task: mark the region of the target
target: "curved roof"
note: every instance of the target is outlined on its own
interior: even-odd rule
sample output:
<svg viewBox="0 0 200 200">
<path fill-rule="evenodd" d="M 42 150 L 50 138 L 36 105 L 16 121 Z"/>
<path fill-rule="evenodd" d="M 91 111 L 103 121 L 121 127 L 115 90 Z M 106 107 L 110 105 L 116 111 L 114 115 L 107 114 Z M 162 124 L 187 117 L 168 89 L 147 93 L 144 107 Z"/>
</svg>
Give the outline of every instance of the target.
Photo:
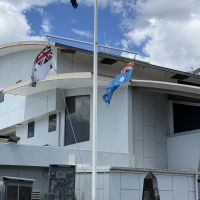
<svg viewBox="0 0 200 200">
<path fill-rule="evenodd" d="M 92 82 L 93 76 L 91 72 L 79 72 L 75 73 L 71 73 L 57 74 L 50 75 L 44 80 L 40 81 L 37 85 L 37 87 L 29 87 L 30 81 L 23 81 L 9 87 L 4 90 L 4 93 L 11 94 L 15 94 L 25 96 L 33 95 L 34 94 L 45 91 L 45 90 L 49 90 L 57 88 L 69 89 L 76 88 L 84 87 L 88 87 L 92 86 Z M 107 84 L 111 79 L 110 77 L 102 76 L 98 76 L 98 85 L 101 86 L 106 86 Z"/>
<path fill-rule="evenodd" d="M 140 79 L 140 78 L 145 79 L 157 80 L 158 81 L 177 82 L 181 84 L 189 85 L 193 85 L 200 86 L 200 76 L 194 74 L 176 70 L 163 67 L 159 66 L 156 66 L 149 63 L 136 60 L 135 63 L 135 70 L 134 74 L 135 78 Z M 19 41 L 21 42 L 17 42 L 0 45 L 0 56 L 1 56 L 12 53 L 26 50 L 31 49 L 41 49 L 45 47 L 49 42 L 45 41 Z M 50 44 L 53 48 L 57 48 L 61 49 L 66 50 L 69 52 L 77 52 L 87 54 L 91 56 L 93 56 L 93 52 L 89 50 L 67 45 L 54 42 L 51 42 Z M 103 59 L 106 58 L 114 60 L 117 62 L 119 62 L 114 65 L 110 65 L 110 67 L 115 67 L 112 69 L 115 69 L 117 65 L 121 62 L 123 62 L 119 65 L 127 63 L 131 59 L 120 56 L 111 54 L 110 54 L 103 52 L 99 52 L 99 60 L 101 63 Z M 106 75 L 108 74 L 104 74 L 102 75 Z M 145 75 L 145 77 L 142 76 Z M 108 67 L 109 69 L 109 64 Z"/>
<path fill-rule="evenodd" d="M 46 41 L 19 41 L 21 42 L 16 42 L 5 44 L 1 44 L 0 47 L 0 56 L 1 56 L 15 52 L 16 52 L 32 49 L 38 49 L 42 48 L 48 44 L 50 43 Z M 50 42 L 51 46 L 55 47 L 55 43 Z"/>
</svg>

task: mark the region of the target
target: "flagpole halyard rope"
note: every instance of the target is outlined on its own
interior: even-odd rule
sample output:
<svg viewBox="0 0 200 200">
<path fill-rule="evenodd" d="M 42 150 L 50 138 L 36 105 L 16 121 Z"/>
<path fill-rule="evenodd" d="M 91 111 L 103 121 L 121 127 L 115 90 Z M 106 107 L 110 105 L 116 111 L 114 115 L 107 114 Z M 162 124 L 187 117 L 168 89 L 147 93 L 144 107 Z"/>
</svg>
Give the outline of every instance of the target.
<svg viewBox="0 0 200 200">
<path fill-rule="evenodd" d="M 67 113 L 69 120 L 71 128 L 75 142 L 78 152 L 80 158 L 81 164 L 83 168 L 84 173 L 85 172 L 85 168 L 83 162 L 80 150 L 77 140 L 74 129 L 71 119 L 71 117 L 70 117 L 68 108 L 67 103 L 66 104 L 64 93 L 62 88 L 61 90 L 63 99 Z"/>
</svg>

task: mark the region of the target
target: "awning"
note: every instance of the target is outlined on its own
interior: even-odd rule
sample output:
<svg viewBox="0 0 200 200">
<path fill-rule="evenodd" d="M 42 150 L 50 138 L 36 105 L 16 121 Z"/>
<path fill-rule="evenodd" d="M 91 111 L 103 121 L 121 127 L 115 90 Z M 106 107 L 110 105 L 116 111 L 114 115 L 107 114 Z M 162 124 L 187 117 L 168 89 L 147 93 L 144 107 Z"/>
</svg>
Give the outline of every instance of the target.
<svg viewBox="0 0 200 200">
<path fill-rule="evenodd" d="M 29 85 L 30 81 L 23 81 L 7 88 L 2 91 L 6 94 L 14 94 L 18 95 L 27 96 L 35 94 L 41 92 L 57 88 L 68 89 L 84 87 L 88 87 L 92 86 L 92 82 L 93 76 L 91 72 L 80 72 L 78 73 L 70 73 L 58 74 L 50 75 L 44 80 L 39 82 L 36 87 L 30 87 Z M 103 76 L 98 76 L 98 85 L 101 86 L 105 86 L 111 80 L 109 77 Z"/>
</svg>

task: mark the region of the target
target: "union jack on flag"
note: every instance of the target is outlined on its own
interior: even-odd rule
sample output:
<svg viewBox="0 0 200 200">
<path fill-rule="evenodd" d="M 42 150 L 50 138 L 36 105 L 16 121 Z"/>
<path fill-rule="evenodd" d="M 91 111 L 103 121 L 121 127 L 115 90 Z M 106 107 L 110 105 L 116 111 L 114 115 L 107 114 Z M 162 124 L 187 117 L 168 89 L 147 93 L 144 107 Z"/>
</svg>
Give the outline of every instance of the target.
<svg viewBox="0 0 200 200">
<path fill-rule="evenodd" d="M 48 74 L 50 70 L 54 70 L 55 72 L 56 68 L 53 59 L 53 55 L 52 51 L 51 46 L 46 46 L 37 56 L 35 59 L 33 66 L 32 73 L 31 81 L 31 85 L 32 87 L 36 87 L 37 82 L 41 80 L 45 79 Z"/>
<path fill-rule="evenodd" d="M 129 63 L 121 70 L 121 73 L 125 73 L 127 71 L 132 70 L 134 65 L 134 61 L 133 61 Z"/>
<path fill-rule="evenodd" d="M 51 46 L 48 46 L 44 48 L 37 56 L 34 62 L 34 64 L 37 64 L 41 66 L 43 65 L 52 59 L 53 56 Z"/>
</svg>

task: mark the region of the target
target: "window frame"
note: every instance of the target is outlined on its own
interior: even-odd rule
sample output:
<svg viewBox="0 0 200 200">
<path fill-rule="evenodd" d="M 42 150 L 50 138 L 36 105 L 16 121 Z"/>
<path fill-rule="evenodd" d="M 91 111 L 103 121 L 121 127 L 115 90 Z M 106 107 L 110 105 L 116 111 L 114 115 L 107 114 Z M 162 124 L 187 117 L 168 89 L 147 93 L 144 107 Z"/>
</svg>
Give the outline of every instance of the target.
<svg viewBox="0 0 200 200">
<path fill-rule="evenodd" d="M 0 90 L 0 104 L 4 102 L 5 98 L 5 93 L 4 95 L 3 90 Z"/>
<path fill-rule="evenodd" d="M 28 129 L 27 138 L 31 138 L 34 137 L 35 133 L 35 121 L 32 121 L 28 123 Z M 30 126 L 31 128 L 33 125 L 33 131 L 31 135 L 31 132 L 29 130 Z"/>
<path fill-rule="evenodd" d="M 91 118 L 91 95 L 87 93 L 88 94 L 74 94 L 69 96 L 65 96 L 65 102 L 67 106 L 67 101 L 66 103 L 67 98 L 74 97 L 75 97 L 76 100 L 76 97 L 89 97 L 89 118 L 88 122 L 89 120 L 88 135 L 88 139 L 83 141 L 78 141 L 77 143 L 79 143 L 87 142 L 90 141 L 90 134 Z M 70 144 L 66 144 L 66 138 L 65 140 L 66 134 L 66 123 L 67 111 L 65 106 L 65 118 L 64 133 L 64 146 L 67 146 L 76 144 L 76 143 L 76 142 Z M 69 112 L 69 107 L 68 110 Z M 70 115 L 70 112 L 69 113 Z"/>
<path fill-rule="evenodd" d="M 179 104 L 191 106 L 196 106 L 200 107 L 200 103 L 191 102 L 187 102 L 179 101 L 170 100 L 169 112 L 170 114 L 169 113 L 170 119 L 169 118 L 170 126 L 170 136 L 178 136 L 182 135 L 193 134 L 193 133 L 198 131 L 199 129 L 200 131 L 200 128 L 198 129 L 186 131 L 178 132 L 180 133 L 175 133 L 174 126 L 174 120 L 173 105 L 175 104 Z"/>
<path fill-rule="evenodd" d="M 57 130 L 57 113 L 56 113 L 49 115 L 48 122 L 48 131 L 49 133 L 54 132 Z M 50 120 L 54 119 L 55 119 L 55 130 L 50 130 Z M 50 119 L 51 117 L 52 119 Z"/>
</svg>

